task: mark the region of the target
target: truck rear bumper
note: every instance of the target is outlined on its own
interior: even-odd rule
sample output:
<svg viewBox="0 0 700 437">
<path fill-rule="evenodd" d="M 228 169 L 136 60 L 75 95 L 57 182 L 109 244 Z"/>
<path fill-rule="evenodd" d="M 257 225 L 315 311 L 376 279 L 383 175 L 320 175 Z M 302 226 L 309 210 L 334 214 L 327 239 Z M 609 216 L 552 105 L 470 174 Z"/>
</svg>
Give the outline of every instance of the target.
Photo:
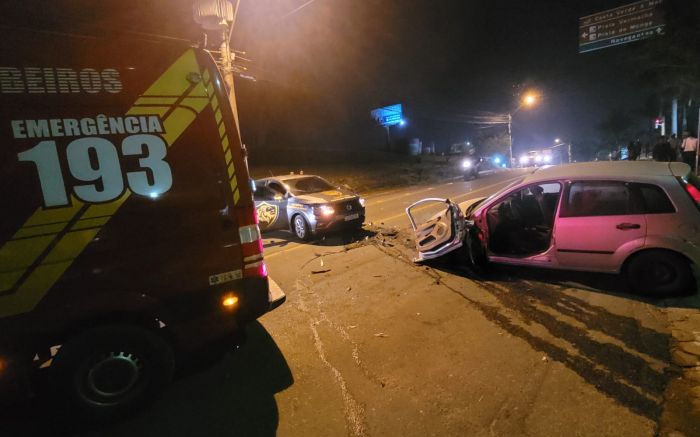
<svg viewBox="0 0 700 437">
<path fill-rule="evenodd" d="M 271 311 L 282 305 L 286 300 L 286 295 L 276 282 L 272 278 L 268 278 L 269 284 L 269 291 L 268 295 L 269 305 L 269 311 Z"/>
</svg>

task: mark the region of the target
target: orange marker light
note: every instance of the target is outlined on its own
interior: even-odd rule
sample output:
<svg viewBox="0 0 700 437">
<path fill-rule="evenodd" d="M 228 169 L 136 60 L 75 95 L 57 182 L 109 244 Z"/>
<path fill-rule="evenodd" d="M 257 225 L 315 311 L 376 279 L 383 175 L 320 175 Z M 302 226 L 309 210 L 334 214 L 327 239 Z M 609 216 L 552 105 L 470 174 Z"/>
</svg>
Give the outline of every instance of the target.
<svg viewBox="0 0 700 437">
<path fill-rule="evenodd" d="M 228 294 L 229 295 L 225 295 L 222 301 L 222 305 L 227 308 L 229 308 L 233 307 L 237 304 L 239 300 L 238 297 Z"/>
</svg>

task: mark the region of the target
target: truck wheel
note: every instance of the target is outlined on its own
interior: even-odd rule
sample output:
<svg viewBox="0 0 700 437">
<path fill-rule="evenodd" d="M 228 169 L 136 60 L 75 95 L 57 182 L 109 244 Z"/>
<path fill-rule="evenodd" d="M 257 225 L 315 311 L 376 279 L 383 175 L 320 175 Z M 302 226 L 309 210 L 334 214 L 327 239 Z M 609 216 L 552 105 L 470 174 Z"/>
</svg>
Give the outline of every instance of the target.
<svg viewBox="0 0 700 437">
<path fill-rule="evenodd" d="M 54 395 L 69 415 L 81 421 L 106 422 L 122 417 L 156 397 L 172 378 L 174 370 L 174 357 L 172 349 L 165 340 L 149 330 L 134 326 L 120 325 L 112 325 L 92 329 L 73 338 L 63 344 L 53 361 L 49 376 Z"/>
<path fill-rule="evenodd" d="M 293 231 L 296 237 L 303 241 L 309 240 L 311 236 L 310 228 L 305 218 L 299 214 L 293 217 Z"/>
<path fill-rule="evenodd" d="M 669 251 L 659 250 L 648 250 L 633 256 L 625 268 L 625 275 L 628 283 L 633 291 L 642 294 L 659 297 L 671 296 L 688 292 L 693 288 L 693 275 L 688 261 L 680 255 Z"/>
</svg>

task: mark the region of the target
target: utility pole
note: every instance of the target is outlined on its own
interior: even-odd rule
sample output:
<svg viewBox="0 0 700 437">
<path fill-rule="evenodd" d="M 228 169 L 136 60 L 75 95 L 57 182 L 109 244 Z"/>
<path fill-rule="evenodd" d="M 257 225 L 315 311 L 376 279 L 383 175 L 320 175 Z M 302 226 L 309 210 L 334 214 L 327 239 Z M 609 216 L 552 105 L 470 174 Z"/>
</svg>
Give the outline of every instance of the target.
<svg viewBox="0 0 700 437">
<path fill-rule="evenodd" d="M 215 32 L 216 31 L 220 32 L 222 40 L 220 47 L 219 60 L 220 69 L 228 94 L 228 98 L 236 124 L 239 143 L 241 143 L 237 105 L 235 96 L 234 79 L 234 64 L 235 54 L 230 46 L 230 42 L 238 11 L 240 4 L 240 0 L 233 1 L 225 0 L 200 0 L 194 4 L 194 18 L 196 22 L 200 24 L 205 31 Z"/>
<path fill-rule="evenodd" d="M 513 146 L 512 125 L 512 114 L 508 112 L 508 124 L 509 146 L 509 166 L 510 168 L 514 167 L 513 154 Z"/>
<path fill-rule="evenodd" d="M 384 125 L 386 132 L 387 150 L 387 151 L 391 151 L 391 141 L 390 130 L 390 126 L 386 125 L 385 127 Z"/>
</svg>

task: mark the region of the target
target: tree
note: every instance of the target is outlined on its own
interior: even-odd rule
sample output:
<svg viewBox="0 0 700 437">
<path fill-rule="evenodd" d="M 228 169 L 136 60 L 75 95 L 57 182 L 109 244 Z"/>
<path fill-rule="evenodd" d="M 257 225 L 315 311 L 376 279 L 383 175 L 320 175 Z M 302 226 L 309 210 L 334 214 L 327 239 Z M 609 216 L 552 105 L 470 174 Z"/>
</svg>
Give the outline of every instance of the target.
<svg viewBox="0 0 700 437">
<path fill-rule="evenodd" d="M 497 154 L 504 156 L 508 156 L 509 144 L 510 139 L 507 132 L 501 132 L 494 134 L 484 135 L 477 138 L 476 143 L 478 154 L 482 156 L 489 156 Z"/>
<path fill-rule="evenodd" d="M 700 28 L 697 24 L 700 20 L 700 3 L 683 0 L 666 0 L 666 19 L 667 23 L 664 35 L 646 42 L 640 46 L 640 52 L 633 59 L 640 72 L 640 74 L 662 106 L 667 106 L 671 100 L 676 99 L 681 103 L 687 124 L 694 131 L 697 125 L 697 109 L 693 109 L 693 105 L 700 97 Z"/>
</svg>

